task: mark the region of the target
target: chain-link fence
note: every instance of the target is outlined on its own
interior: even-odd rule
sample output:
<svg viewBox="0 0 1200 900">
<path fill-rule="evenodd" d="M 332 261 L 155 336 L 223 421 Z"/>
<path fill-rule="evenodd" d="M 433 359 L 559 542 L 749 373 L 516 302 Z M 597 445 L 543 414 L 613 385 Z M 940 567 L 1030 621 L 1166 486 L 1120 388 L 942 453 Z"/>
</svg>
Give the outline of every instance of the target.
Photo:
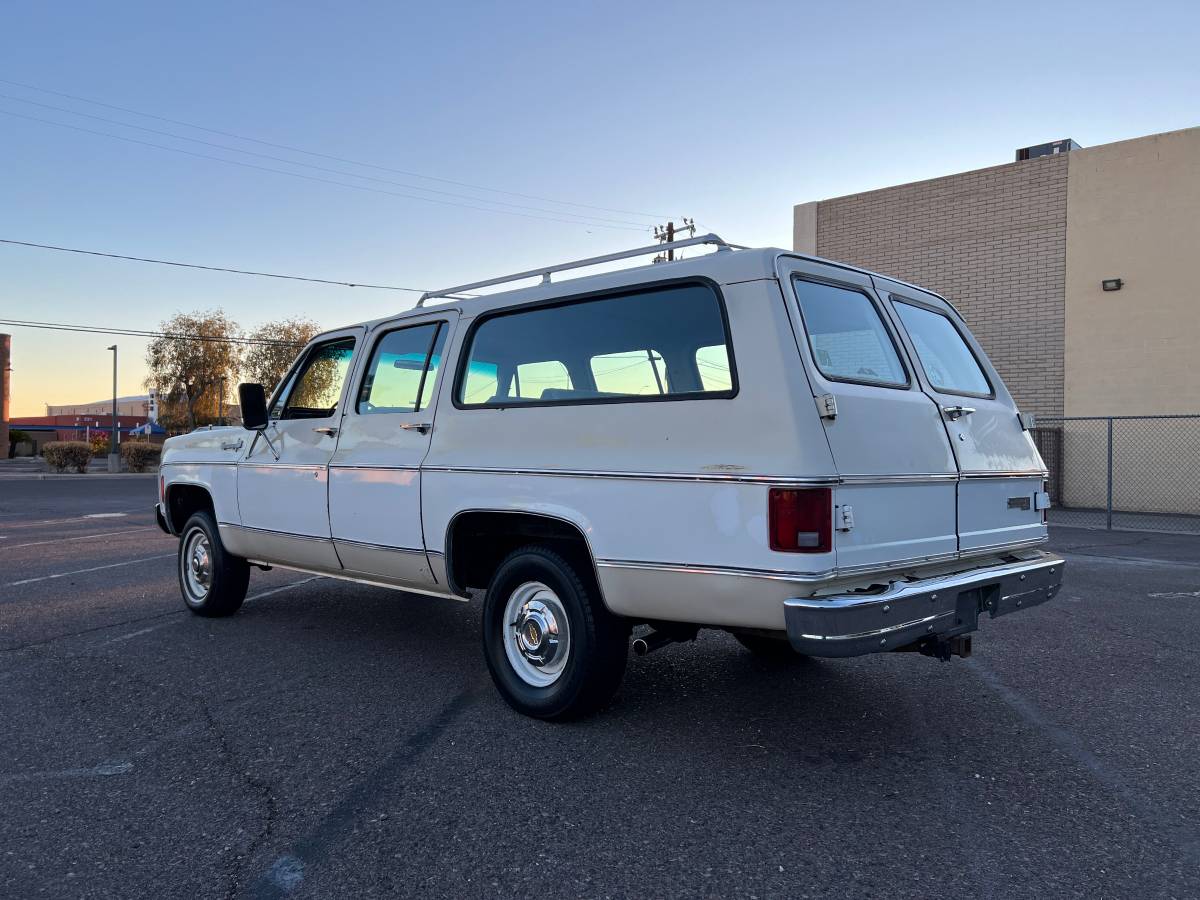
<svg viewBox="0 0 1200 900">
<path fill-rule="evenodd" d="M 1053 506 L 1049 515 L 1050 524 L 1117 530 L 1144 530 L 1181 533 L 1200 533 L 1200 415 L 1038 418 L 1032 435 L 1048 467 Z"/>
</svg>

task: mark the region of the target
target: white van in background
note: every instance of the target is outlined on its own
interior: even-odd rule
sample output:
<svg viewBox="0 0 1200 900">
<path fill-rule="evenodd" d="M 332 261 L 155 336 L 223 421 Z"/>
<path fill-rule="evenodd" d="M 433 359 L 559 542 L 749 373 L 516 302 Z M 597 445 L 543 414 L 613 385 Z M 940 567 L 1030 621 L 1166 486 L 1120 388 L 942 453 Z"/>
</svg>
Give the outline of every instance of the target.
<svg viewBox="0 0 1200 900">
<path fill-rule="evenodd" d="M 245 428 L 212 428 L 166 442 L 157 515 L 164 529 L 180 537 L 179 577 L 185 603 L 200 615 L 230 615 L 242 604 L 251 565 L 284 567 L 456 599 L 484 590 L 482 644 L 495 684 L 511 706 L 531 716 L 559 718 L 587 713 L 607 703 L 620 685 L 634 626 L 651 626 L 633 642 L 638 653 L 694 636 L 700 627 L 726 629 L 753 653 L 834 657 L 912 650 L 943 659 L 967 654 L 981 615 L 995 617 L 1047 601 L 1060 589 L 1063 561 L 1038 547 L 1047 540 L 1045 468 L 1012 398 L 954 307 L 934 293 L 858 269 L 777 249 L 735 249 L 710 234 L 674 245 L 715 245 L 715 254 L 558 282 L 551 273 L 657 252 L 648 247 L 434 292 L 407 313 L 322 334 L 307 347 L 269 400 L 258 384 L 240 388 Z M 465 300 L 462 293 L 539 275 L 537 286 Z"/>
</svg>

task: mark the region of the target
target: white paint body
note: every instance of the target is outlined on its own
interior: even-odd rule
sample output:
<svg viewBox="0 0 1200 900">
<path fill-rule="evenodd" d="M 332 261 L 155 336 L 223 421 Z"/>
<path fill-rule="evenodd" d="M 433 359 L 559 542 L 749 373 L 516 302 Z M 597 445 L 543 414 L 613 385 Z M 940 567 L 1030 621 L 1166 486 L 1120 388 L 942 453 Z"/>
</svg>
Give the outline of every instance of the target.
<svg viewBox="0 0 1200 900">
<path fill-rule="evenodd" d="M 338 409 L 331 419 L 274 421 L 267 431 L 281 457 L 276 461 L 265 441 L 240 428 L 205 429 L 167 441 L 162 468 L 166 489 L 189 483 L 209 490 L 228 550 L 255 561 L 452 597 L 445 562 L 447 530 L 457 513 L 479 510 L 518 511 L 556 518 L 576 526 L 586 539 L 606 605 L 621 615 L 720 626 L 783 630 L 783 601 L 898 577 L 996 564 L 997 556 L 1047 539 L 1041 509 L 1012 509 L 1008 499 L 1042 492 L 1046 469 L 1003 383 L 950 305 L 937 296 L 860 270 L 769 248 L 724 252 L 419 309 L 317 338 L 354 333 L 359 341 Z M 716 284 L 727 311 L 739 388 L 735 397 L 639 403 L 458 409 L 449 399 L 471 320 L 491 311 L 591 292 L 700 277 Z M 795 273 L 848 285 L 868 294 L 889 324 L 913 379 L 901 390 L 825 380 L 812 359 L 789 278 Z M 416 413 L 359 415 L 353 401 L 378 336 L 398 326 L 438 321 L 448 329 L 440 373 L 428 408 Z M 969 399 L 941 395 L 928 384 L 888 298 L 891 291 L 945 311 L 959 325 L 993 386 L 993 397 Z M 773 551 L 768 540 L 768 490 L 797 485 L 829 485 L 836 505 L 853 507 L 853 528 L 835 531 L 831 553 L 801 554 Z M 837 417 L 821 418 L 815 397 L 835 396 Z M 941 407 L 970 403 L 976 412 L 952 421 Z M 321 426 L 337 428 L 333 436 L 312 431 Z"/>
</svg>

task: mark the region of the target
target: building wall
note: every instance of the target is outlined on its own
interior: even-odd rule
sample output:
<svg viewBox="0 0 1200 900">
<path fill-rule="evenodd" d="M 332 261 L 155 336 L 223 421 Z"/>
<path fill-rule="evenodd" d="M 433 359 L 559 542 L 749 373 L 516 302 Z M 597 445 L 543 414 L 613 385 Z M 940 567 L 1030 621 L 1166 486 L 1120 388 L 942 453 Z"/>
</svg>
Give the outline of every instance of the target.
<svg viewBox="0 0 1200 900">
<path fill-rule="evenodd" d="M 949 298 L 959 309 L 993 361 L 1022 410 L 1051 416 L 1064 414 L 1064 345 L 1067 215 L 1068 153 L 831 199 L 816 203 L 815 243 L 816 255 L 857 265 L 926 287 Z M 810 230 L 801 217 L 811 217 L 811 203 L 796 207 L 796 237 L 808 237 Z"/>
<path fill-rule="evenodd" d="M 53 405 L 47 405 L 47 416 L 112 416 L 112 399 L 83 404 Z M 138 397 L 134 398 L 118 398 L 118 417 L 147 417 L 149 412 L 150 404 L 148 397 Z"/>
<path fill-rule="evenodd" d="M 1200 127 L 1071 152 L 1067 186 L 1065 401 L 1066 415 L 1130 415 L 1200 413 L 1200 291 L 1196 270 L 1200 241 Z M 1120 277 L 1125 284 L 1119 291 L 1103 292 L 1101 280 Z"/>
</svg>

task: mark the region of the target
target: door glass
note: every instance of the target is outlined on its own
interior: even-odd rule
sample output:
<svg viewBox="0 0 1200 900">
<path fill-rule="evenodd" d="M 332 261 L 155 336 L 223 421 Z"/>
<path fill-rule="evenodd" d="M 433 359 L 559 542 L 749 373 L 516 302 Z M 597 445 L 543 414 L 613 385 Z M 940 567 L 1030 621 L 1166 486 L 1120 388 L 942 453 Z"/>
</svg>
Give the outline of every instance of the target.
<svg viewBox="0 0 1200 900">
<path fill-rule="evenodd" d="M 989 396 L 992 388 L 972 352 L 953 323 L 942 314 L 906 303 L 894 298 L 894 306 L 911 338 L 931 386 L 942 392 Z"/>
<path fill-rule="evenodd" d="M 822 374 L 831 379 L 899 387 L 908 385 L 908 380 L 893 342 L 876 307 L 867 295 L 856 290 L 795 278 L 793 282 L 801 310 L 814 362 Z"/>
<path fill-rule="evenodd" d="M 396 330 L 386 334 L 378 341 L 359 392 L 357 411 L 363 414 L 416 412 L 428 406 L 434 392 L 446 330 L 437 322 Z"/>
<path fill-rule="evenodd" d="M 297 375 L 282 407 L 278 404 L 272 414 L 274 418 L 291 419 L 326 418 L 335 413 L 353 353 L 355 340 L 352 336 L 319 345 L 311 350 Z"/>
</svg>

